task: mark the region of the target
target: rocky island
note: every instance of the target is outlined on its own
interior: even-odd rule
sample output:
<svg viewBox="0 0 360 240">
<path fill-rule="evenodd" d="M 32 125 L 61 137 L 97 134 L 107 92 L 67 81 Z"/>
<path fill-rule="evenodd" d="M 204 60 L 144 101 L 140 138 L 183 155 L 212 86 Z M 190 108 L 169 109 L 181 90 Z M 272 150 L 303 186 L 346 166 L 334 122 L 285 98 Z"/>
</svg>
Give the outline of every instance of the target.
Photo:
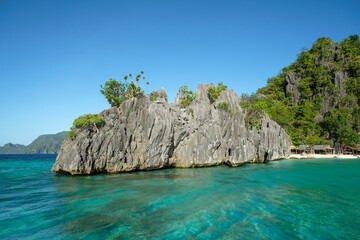
<svg viewBox="0 0 360 240">
<path fill-rule="evenodd" d="M 163 88 L 148 95 L 141 93 L 136 97 L 131 98 L 99 114 L 103 121 L 74 129 L 74 136 L 64 141 L 52 170 L 55 172 L 77 174 L 115 173 L 142 170 L 150 170 L 174 167 L 182 168 L 201 167 L 225 164 L 229 166 L 237 166 L 247 163 L 259 163 L 289 157 L 291 142 L 290 138 L 280 125 L 270 119 L 266 113 L 261 114 L 256 127 L 245 124 L 246 111 L 240 105 L 240 97 L 232 90 L 222 90 L 214 100 L 209 93 L 209 88 L 216 89 L 214 85 L 204 85 L 200 83 L 193 100 L 186 107 L 182 106 L 183 97 L 179 91 L 174 103 L 168 103 L 166 93 Z"/>
<path fill-rule="evenodd" d="M 144 79 L 142 71 L 134 80 L 131 74 L 124 77 L 124 83 L 111 79 L 99 90 L 113 107 L 100 113 L 84 115 L 74 121 L 74 125 L 63 143 L 52 171 L 74 174 L 114 173 L 141 170 L 148 170 L 175 167 L 189 168 L 225 164 L 231 166 L 236 166 L 251 162 L 263 162 L 289 157 L 291 143 L 295 146 L 308 145 L 333 146 L 336 154 L 343 154 L 343 148 L 360 149 L 360 41 L 358 35 L 351 35 L 340 43 L 333 42 L 330 38 L 322 37 L 315 42 L 310 50 L 303 48 L 295 62 L 282 69 L 278 75 L 268 79 L 266 86 L 257 90 L 255 94 L 242 94 L 241 97 L 221 83 L 216 86 L 199 84 L 196 93 L 189 91 L 187 86 L 181 86 L 174 103 L 168 103 L 166 92 L 162 89 L 145 96 L 143 89 L 137 85 Z"/>
</svg>

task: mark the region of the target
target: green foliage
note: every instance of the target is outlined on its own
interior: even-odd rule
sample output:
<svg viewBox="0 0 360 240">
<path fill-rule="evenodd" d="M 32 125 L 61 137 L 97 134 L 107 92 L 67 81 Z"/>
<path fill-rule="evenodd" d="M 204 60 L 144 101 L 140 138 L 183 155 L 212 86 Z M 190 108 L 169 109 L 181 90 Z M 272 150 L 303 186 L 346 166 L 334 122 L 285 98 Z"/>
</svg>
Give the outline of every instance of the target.
<svg viewBox="0 0 360 240">
<path fill-rule="evenodd" d="M 349 72 L 351 77 L 346 80 L 345 85 L 346 90 L 348 93 L 353 94 L 359 96 L 360 94 L 360 56 L 357 56 L 355 57 L 345 65 L 345 69 Z"/>
<path fill-rule="evenodd" d="M 341 51 L 345 56 L 345 58 L 350 59 L 351 59 L 356 56 L 360 55 L 360 43 L 359 36 L 357 35 L 352 35 L 342 41 L 340 44 L 342 47 Z"/>
<path fill-rule="evenodd" d="M 260 131 L 261 125 L 261 118 L 263 115 L 263 110 L 268 107 L 266 106 L 267 102 L 263 100 L 263 101 L 257 99 L 255 95 L 255 94 L 250 95 L 246 94 L 242 94 L 241 96 L 241 100 L 240 105 L 244 110 L 246 110 L 245 122 L 245 126 L 249 129 L 255 128 Z"/>
<path fill-rule="evenodd" d="M 74 120 L 73 125 L 76 129 L 77 128 L 88 126 L 92 124 L 97 125 L 103 122 L 105 120 L 97 114 L 86 114 Z"/>
<path fill-rule="evenodd" d="M 77 134 L 73 131 L 71 131 L 73 130 L 69 131 L 67 135 L 66 140 L 71 140 L 76 138 Z"/>
<path fill-rule="evenodd" d="M 149 96 L 151 100 L 156 101 L 158 99 L 156 97 L 150 94 Z"/>
<path fill-rule="evenodd" d="M 340 109 L 332 109 L 326 116 L 323 121 L 320 122 L 321 127 L 330 135 L 330 138 L 344 145 L 350 145 L 355 146 L 360 143 L 360 135 L 356 132 L 359 128 L 359 106 L 353 108 L 346 105 L 347 99 L 351 99 L 351 97 L 346 99 L 339 105 Z"/>
<path fill-rule="evenodd" d="M 185 108 L 190 105 L 192 101 L 196 98 L 197 94 L 196 94 L 192 91 L 188 90 L 189 87 L 184 85 L 185 86 L 180 87 L 179 92 L 180 90 L 180 97 L 181 101 L 180 106 L 181 108 Z"/>
<path fill-rule="evenodd" d="M 127 88 L 125 83 L 120 83 L 114 79 L 111 79 L 107 82 L 106 82 L 104 86 L 100 85 L 101 89 L 100 91 L 105 97 L 111 106 L 114 107 L 114 106 L 119 107 L 122 102 L 126 100 L 126 98 L 125 93 Z"/>
<path fill-rule="evenodd" d="M 304 144 L 329 144 L 332 142 L 339 142 L 346 145 L 355 145 L 360 143 L 359 137 L 360 127 L 360 44 L 359 35 L 352 35 L 339 44 L 335 43 L 330 38 L 320 38 L 315 42 L 310 50 L 302 49 L 296 61 L 285 68 L 275 77 L 268 79 L 267 86 L 258 90 L 256 94 L 251 95 L 243 94 L 241 104 L 242 108 L 247 110 L 247 115 L 244 120 L 248 128 L 260 125 L 261 110 L 264 110 L 269 116 L 273 120 L 277 122 L 287 131 L 295 145 Z M 345 81 L 345 85 L 346 95 L 340 95 L 340 89 L 335 87 L 334 81 L 336 71 L 346 71 L 350 77 Z M 285 90 L 287 86 L 290 72 L 296 75 L 298 91 L 299 98 L 295 106 L 292 99 L 296 91 L 291 90 L 285 94 Z M 330 108 L 329 112 L 324 119 L 320 122 L 319 118 L 320 110 L 326 100 Z"/>
<path fill-rule="evenodd" d="M 338 142 L 339 142 L 343 145 L 350 145 L 355 146 L 360 143 L 360 135 L 355 132 L 352 128 L 348 126 L 344 126 L 340 120 L 338 118 L 329 116 L 322 121 L 321 124 L 326 131 L 329 132 L 330 136 Z"/>
<path fill-rule="evenodd" d="M 135 97 L 137 98 L 140 94 L 144 93 L 144 92 L 143 88 L 139 86 L 139 84 L 141 80 L 145 80 L 145 77 L 142 76 L 144 72 L 142 70 L 141 73 L 137 75 L 136 76 L 134 81 L 133 79 L 133 75 L 131 74 L 125 76 L 123 81 L 121 82 L 116 81 L 115 79 L 111 79 L 107 82 L 106 82 L 104 86 L 100 85 L 101 89 L 100 91 L 105 97 L 109 103 L 112 107 L 119 107 L 121 103 L 128 99 Z M 147 86 L 150 82 L 146 82 Z"/>
<path fill-rule="evenodd" d="M 68 133 L 67 131 L 63 131 L 56 134 L 49 134 L 41 135 L 38 137 L 28 145 L 26 146 L 19 144 L 12 144 L 10 143 L 6 144 L 2 147 L 0 147 L 0 154 L 36 154 L 53 153 L 57 153 L 60 149 L 62 143 L 66 137 Z"/>
<path fill-rule="evenodd" d="M 330 140 L 326 140 L 322 137 L 316 134 L 314 135 L 313 135 L 308 138 L 307 137 L 306 143 L 307 141 L 308 145 L 314 146 L 315 145 L 332 145 L 332 141 Z"/>
<path fill-rule="evenodd" d="M 194 117 L 194 110 L 193 109 L 189 107 L 188 109 L 192 116 L 193 119 Z"/>
<path fill-rule="evenodd" d="M 211 103 L 215 102 L 215 101 L 219 96 L 221 92 L 227 89 L 227 86 L 223 85 L 223 83 L 219 83 L 217 87 L 211 86 L 207 89 L 209 98 Z"/>
<path fill-rule="evenodd" d="M 104 122 L 104 118 L 101 117 L 97 114 L 86 114 L 82 116 L 81 116 L 74 120 L 73 125 L 70 129 L 66 138 L 67 139 L 74 139 L 76 136 L 76 129 L 79 128 L 90 126 L 94 126 L 98 132 L 98 126 Z"/>
<path fill-rule="evenodd" d="M 233 113 L 231 109 L 230 110 L 230 106 L 229 103 L 225 102 L 222 102 L 218 104 L 217 107 L 217 108 L 226 112 L 231 116 L 233 116 Z"/>
</svg>

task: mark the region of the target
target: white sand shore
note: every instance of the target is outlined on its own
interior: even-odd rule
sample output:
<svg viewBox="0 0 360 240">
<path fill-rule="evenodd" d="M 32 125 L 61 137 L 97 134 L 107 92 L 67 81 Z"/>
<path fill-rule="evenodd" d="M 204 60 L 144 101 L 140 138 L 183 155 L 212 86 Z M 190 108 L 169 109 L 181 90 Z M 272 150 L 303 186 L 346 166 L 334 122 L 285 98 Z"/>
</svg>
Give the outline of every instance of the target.
<svg viewBox="0 0 360 240">
<path fill-rule="evenodd" d="M 335 158 L 339 159 L 360 158 L 359 156 L 351 155 L 343 155 L 323 154 L 304 154 L 306 155 L 298 154 L 293 154 L 289 156 L 288 159 L 312 159 Z"/>
</svg>

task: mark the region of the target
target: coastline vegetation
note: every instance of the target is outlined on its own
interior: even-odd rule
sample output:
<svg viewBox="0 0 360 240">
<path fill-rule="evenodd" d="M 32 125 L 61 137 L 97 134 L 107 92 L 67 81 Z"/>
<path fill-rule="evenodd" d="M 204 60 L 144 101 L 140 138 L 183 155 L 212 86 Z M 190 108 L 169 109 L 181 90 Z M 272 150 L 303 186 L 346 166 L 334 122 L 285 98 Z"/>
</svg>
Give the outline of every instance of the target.
<svg viewBox="0 0 360 240">
<path fill-rule="evenodd" d="M 248 113 L 245 120 L 248 126 L 259 126 L 259 116 L 262 110 L 266 112 L 270 118 L 278 123 L 287 131 L 295 145 L 306 144 L 326 144 L 337 143 L 355 146 L 360 144 L 360 103 L 360 43 L 358 35 L 353 35 L 343 40 L 339 45 L 328 38 L 322 37 L 315 42 L 310 50 L 303 49 L 295 62 L 286 67 L 275 77 L 268 79 L 267 86 L 259 89 L 256 93 L 251 95 L 243 94 L 241 105 Z M 290 74 L 296 75 L 296 89 L 286 91 L 286 87 L 289 83 L 288 79 Z M 348 75 L 347 80 L 341 83 L 346 77 L 339 78 L 339 74 Z M 345 91 L 339 88 L 340 83 L 344 85 Z"/>
</svg>

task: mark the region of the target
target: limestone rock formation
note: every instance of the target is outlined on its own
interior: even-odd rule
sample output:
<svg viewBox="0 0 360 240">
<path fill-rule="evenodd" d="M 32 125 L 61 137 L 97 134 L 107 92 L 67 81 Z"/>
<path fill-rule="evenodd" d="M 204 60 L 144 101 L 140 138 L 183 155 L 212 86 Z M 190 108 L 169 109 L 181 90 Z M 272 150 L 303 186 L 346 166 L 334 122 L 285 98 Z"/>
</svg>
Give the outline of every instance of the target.
<svg viewBox="0 0 360 240">
<path fill-rule="evenodd" d="M 286 82 L 285 93 L 286 97 L 290 97 L 292 100 L 292 102 L 293 106 L 297 105 L 299 101 L 301 95 L 298 86 L 298 81 L 302 80 L 293 73 L 294 72 L 289 72 L 286 77 Z"/>
<path fill-rule="evenodd" d="M 114 107 L 99 113 L 105 120 L 103 125 L 97 130 L 90 126 L 77 130 L 77 137 L 73 140 L 65 140 L 54 165 L 51 171 L 78 174 L 113 173 L 142 170 L 149 170 L 173 167 L 189 168 L 224 164 L 235 166 L 250 162 L 264 162 L 287 157 L 290 153 L 290 138 L 282 128 L 265 114 L 261 121 L 261 129 L 246 129 L 244 121 L 246 114 L 239 105 L 240 97 L 233 91 L 223 91 L 214 103 L 210 104 L 207 91 L 208 85 L 199 84 L 196 98 L 186 110 L 179 107 L 179 99 L 174 103 L 168 103 L 166 94 L 163 89 L 152 93 L 159 99 L 154 100 L 145 95 L 139 98 L 133 98 L 126 101 L 118 108 Z M 218 104 L 224 102 L 228 103 L 233 114 L 217 108 Z"/>
<path fill-rule="evenodd" d="M 335 73 L 334 84 L 335 84 L 335 88 L 339 89 L 340 96 L 343 97 L 346 95 L 345 85 L 345 81 L 349 78 L 349 76 L 348 72 L 342 70 Z"/>
<path fill-rule="evenodd" d="M 153 91 L 150 95 L 154 97 L 158 100 L 160 101 L 164 101 L 167 102 L 168 98 L 168 96 L 163 88 L 159 89 L 161 90 Z"/>
</svg>

